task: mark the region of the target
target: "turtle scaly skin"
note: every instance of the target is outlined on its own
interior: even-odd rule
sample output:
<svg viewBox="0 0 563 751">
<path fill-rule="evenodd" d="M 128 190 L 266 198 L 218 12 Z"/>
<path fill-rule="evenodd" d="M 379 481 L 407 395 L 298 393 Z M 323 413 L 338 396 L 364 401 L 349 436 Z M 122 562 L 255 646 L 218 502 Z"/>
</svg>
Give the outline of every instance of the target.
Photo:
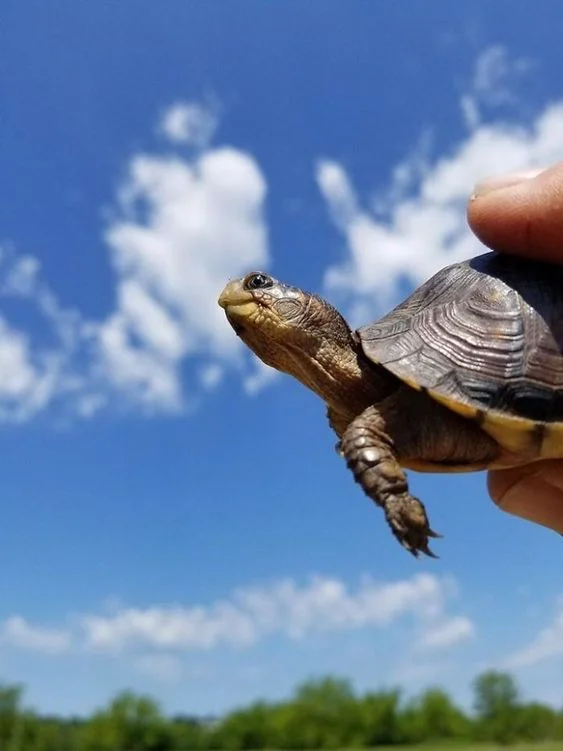
<svg viewBox="0 0 563 751">
<path fill-rule="evenodd" d="M 263 362 L 298 379 L 326 402 L 329 423 L 339 438 L 338 448 L 365 493 L 382 508 L 393 534 L 410 553 L 432 555 L 428 539 L 440 536 L 431 530 L 423 503 L 409 493 L 405 468 L 428 472 L 461 472 L 505 468 L 563 455 L 563 268 L 491 253 L 442 269 L 388 315 L 353 332 L 338 311 L 322 298 L 280 282 L 259 271 L 228 283 L 218 300 L 235 332 Z"/>
</svg>

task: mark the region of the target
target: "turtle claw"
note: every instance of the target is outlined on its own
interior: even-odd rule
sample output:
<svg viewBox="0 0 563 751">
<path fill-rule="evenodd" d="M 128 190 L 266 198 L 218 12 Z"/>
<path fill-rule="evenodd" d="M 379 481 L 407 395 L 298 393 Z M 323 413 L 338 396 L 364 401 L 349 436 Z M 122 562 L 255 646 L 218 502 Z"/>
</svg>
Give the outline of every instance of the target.
<svg viewBox="0 0 563 751">
<path fill-rule="evenodd" d="M 341 442 L 336 445 L 336 451 L 345 457 L 348 468 L 353 472 L 356 482 L 360 484 L 367 496 L 383 509 L 386 520 L 394 536 L 405 549 L 417 558 L 421 553 L 432 558 L 438 558 L 429 547 L 429 539 L 442 537 L 431 529 L 424 506 L 419 499 L 410 494 L 406 475 L 397 458 L 393 443 L 386 433 L 386 425 L 380 413 L 373 406 L 368 408 L 352 421 L 344 431 Z"/>
<path fill-rule="evenodd" d="M 428 546 L 424 549 L 418 550 L 406 548 L 417 560 L 420 558 L 420 554 L 423 553 L 427 556 L 434 559 L 439 559 L 439 556 L 434 553 Z"/>
<path fill-rule="evenodd" d="M 421 551 L 427 556 L 434 559 L 439 559 L 439 556 L 437 555 L 426 545 L 424 548 L 421 548 Z"/>
<path fill-rule="evenodd" d="M 393 499 L 386 505 L 386 517 L 393 534 L 401 545 L 416 558 L 422 554 L 435 559 L 440 558 L 429 548 L 429 539 L 439 539 L 443 536 L 431 529 L 428 520 L 423 504 L 416 498 L 412 496 L 407 492 Z"/>
<path fill-rule="evenodd" d="M 418 559 L 421 553 L 431 558 L 435 559 L 439 559 L 439 556 L 434 553 L 430 548 L 427 541 L 421 542 L 416 545 L 409 543 L 406 539 L 402 539 L 400 542 L 402 546 L 416 558 Z M 441 535 L 428 535 L 434 537 L 441 537 Z"/>
</svg>

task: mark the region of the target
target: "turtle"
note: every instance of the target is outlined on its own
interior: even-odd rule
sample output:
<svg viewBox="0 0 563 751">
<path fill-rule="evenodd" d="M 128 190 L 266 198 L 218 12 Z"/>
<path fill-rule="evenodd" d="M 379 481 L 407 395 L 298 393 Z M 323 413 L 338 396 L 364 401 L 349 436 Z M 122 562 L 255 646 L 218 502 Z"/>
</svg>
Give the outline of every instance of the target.
<svg viewBox="0 0 563 751">
<path fill-rule="evenodd" d="M 563 458 L 563 266 L 492 251 L 441 268 L 388 313 L 365 325 L 353 330 L 336 308 L 320 296 L 284 283 L 259 270 L 228 282 L 217 300 L 233 330 L 264 363 L 299 380 L 325 402 L 328 422 L 338 439 L 336 447 L 366 495 L 381 507 L 394 536 L 411 554 L 438 557 L 429 546 L 430 538 L 443 537 L 431 529 L 424 503 L 410 493 L 406 470 L 425 472 L 468 472 L 507 468 L 551 458 Z"/>
</svg>

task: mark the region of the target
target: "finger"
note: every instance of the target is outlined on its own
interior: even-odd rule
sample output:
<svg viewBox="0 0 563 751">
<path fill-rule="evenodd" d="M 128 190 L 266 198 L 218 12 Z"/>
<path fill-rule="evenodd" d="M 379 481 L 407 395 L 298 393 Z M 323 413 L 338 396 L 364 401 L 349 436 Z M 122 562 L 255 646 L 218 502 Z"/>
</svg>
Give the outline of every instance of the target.
<svg viewBox="0 0 563 751">
<path fill-rule="evenodd" d="M 492 471 L 488 477 L 488 487 L 491 497 L 501 509 L 516 516 L 536 523 L 563 534 L 563 460 L 551 460 L 512 469 Z"/>
<path fill-rule="evenodd" d="M 514 173 L 487 180 L 476 187 L 474 195 L 468 204 L 467 215 L 471 229 L 483 243 L 495 250 L 505 251 L 563 263 L 563 161 L 544 171 Z"/>
</svg>

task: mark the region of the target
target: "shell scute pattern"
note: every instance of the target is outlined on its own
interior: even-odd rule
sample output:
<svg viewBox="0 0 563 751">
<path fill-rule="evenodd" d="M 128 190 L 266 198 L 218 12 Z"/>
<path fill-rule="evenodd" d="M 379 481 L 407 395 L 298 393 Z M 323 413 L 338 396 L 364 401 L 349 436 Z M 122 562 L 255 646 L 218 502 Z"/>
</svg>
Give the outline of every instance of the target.
<svg viewBox="0 0 563 751">
<path fill-rule="evenodd" d="M 496 422 L 504 437 L 509 430 L 533 430 L 536 422 L 563 423 L 563 270 L 543 264 L 490 253 L 446 268 L 415 291 L 413 295 L 380 320 L 358 330 L 366 355 L 387 368 L 398 377 L 417 388 L 423 388 L 444 404 L 466 416 L 486 415 L 486 423 Z M 563 429 L 552 427 L 550 435 L 563 437 Z"/>
</svg>

